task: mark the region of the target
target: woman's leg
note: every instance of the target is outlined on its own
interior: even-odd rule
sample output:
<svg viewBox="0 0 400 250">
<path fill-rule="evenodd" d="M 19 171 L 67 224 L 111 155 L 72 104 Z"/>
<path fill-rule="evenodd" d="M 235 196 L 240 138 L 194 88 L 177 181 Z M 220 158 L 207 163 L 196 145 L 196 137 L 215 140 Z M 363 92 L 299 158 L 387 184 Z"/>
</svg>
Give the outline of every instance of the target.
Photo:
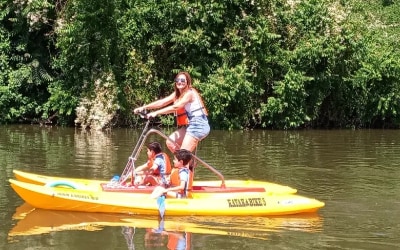
<svg viewBox="0 0 400 250">
<path fill-rule="evenodd" d="M 168 140 L 167 139 L 166 144 L 169 150 L 173 153 L 178 149 L 180 149 L 186 133 L 186 129 L 187 128 L 183 127 L 181 128 L 180 128 L 171 134 L 169 137 L 172 141 Z"/>
<path fill-rule="evenodd" d="M 185 149 L 191 151 L 189 152 L 193 152 L 196 148 L 199 141 L 199 140 L 192 136 L 188 134 L 187 133 L 184 137 L 183 141 L 181 145 L 181 149 Z"/>
<path fill-rule="evenodd" d="M 193 117 L 190 121 L 190 123 L 186 130 L 186 134 L 183 139 L 181 147 L 181 149 L 186 149 L 192 152 L 197 148 L 198 142 L 205 138 L 209 133 L 210 131 L 210 127 L 208 123 L 208 121 L 206 117 Z"/>
</svg>

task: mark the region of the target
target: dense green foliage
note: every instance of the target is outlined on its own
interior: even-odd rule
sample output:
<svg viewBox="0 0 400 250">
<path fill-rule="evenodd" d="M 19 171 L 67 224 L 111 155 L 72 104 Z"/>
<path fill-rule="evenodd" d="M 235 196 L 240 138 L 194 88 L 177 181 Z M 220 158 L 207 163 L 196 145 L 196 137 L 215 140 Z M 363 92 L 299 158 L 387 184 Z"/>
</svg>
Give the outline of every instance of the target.
<svg viewBox="0 0 400 250">
<path fill-rule="evenodd" d="M 48 36 L 51 31 L 50 21 L 48 17 L 51 13 L 52 5 L 45 1 L 41 1 L 34 4 L 27 4 L 22 1 L 3 1 L 0 5 L 0 16 L 2 21 L 0 27 L 0 70 L 0 102 L 1 122 L 12 122 L 37 119 L 37 114 L 43 113 L 45 108 L 43 105 L 49 97 L 47 89 L 48 84 L 54 80 L 51 74 L 50 65 L 50 58 L 51 42 Z"/>
<path fill-rule="evenodd" d="M 212 127 L 224 129 L 330 127 L 354 128 L 373 127 L 400 127 L 400 51 L 397 43 L 400 36 L 400 18 L 396 12 L 400 7 L 399 1 L 384 0 L 348 1 L 334 0 L 268 1 L 234 0 L 221 1 L 93 0 L 50 1 L 46 0 L 0 0 L 0 123 L 33 122 L 73 125 L 73 121 L 85 127 L 134 126 L 137 120 L 131 113 L 133 108 L 171 93 L 173 76 L 181 70 L 190 71 L 196 88 L 201 91 L 209 110 Z M 164 124 L 172 124 L 173 117 L 165 116 L 161 118 Z"/>
</svg>

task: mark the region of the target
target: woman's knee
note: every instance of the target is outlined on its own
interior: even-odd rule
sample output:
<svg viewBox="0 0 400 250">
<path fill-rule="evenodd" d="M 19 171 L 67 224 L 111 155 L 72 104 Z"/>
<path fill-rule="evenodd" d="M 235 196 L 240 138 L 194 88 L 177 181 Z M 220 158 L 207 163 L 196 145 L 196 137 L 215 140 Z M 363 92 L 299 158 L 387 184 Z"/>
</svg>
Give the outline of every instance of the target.
<svg viewBox="0 0 400 250">
<path fill-rule="evenodd" d="M 175 151 L 177 148 L 176 143 L 172 142 L 169 140 L 167 140 L 166 143 L 167 148 L 172 152 L 176 152 Z"/>
<path fill-rule="evenodd" d="M 186 135 L 181 146 L 181 149 L 185 149 L 190 151 L 193 152 L 197 146 L 199 140 L 189 135 Z"/>
<path fill-rule="evenodd" d="M 175 152 L 175 150 L 180 148 L 183 142 L 186 132 L 187 131 L 183 128 L 181 128 L 171 134 L 167 140 L 166 143 L 167 146 L 171 152 Z"/>
</svg>

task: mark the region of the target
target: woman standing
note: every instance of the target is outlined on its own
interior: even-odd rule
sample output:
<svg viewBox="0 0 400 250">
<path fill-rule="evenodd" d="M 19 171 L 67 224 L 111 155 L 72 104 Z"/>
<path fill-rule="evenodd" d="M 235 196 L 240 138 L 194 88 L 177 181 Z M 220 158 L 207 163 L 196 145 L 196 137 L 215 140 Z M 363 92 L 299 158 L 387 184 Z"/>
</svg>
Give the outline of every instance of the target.
<svg viewBox="0 0 400 250">
<path fill-rule="evenodd" d="M 158 115 L 174 113 L 177 120 L 178 129 L 169 136 L 169 138 L 176 143 L 167 140 L 167 146 L 171 152 L 175 152 L 178 149 L 185 149 L 192 152 L 196 149 L 198 142 L 205 138 L 210 133 L 210 128 L 207 117 L 208 115 L 206 108 L 200 94 L 192 86 L 192 80 L 188 72 L 181 72 L 176 75 L 174 82 L 174 87 L 175 91 L 166 97 L 142 106 L 135 109 L 134 112 L 137 113 L 141 112 L 146 109 L 159 109 L 147 114 L 147 118 L 155 117 Z"/>
</svg>

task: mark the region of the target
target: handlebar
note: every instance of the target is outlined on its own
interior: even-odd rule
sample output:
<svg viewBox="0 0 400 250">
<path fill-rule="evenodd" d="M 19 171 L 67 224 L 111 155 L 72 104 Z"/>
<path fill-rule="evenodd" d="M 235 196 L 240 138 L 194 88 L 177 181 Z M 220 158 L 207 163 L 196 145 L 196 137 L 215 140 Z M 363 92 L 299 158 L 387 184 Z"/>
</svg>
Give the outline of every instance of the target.
<svg viewBox="0 0 400 250">
<path fill-rule="evenodd" d="M 147 114 L 148 114 L 147 110 L 143 110 L 143 111 L 136 113 L 142 118 L 147 118 Z"/>
</svg>

